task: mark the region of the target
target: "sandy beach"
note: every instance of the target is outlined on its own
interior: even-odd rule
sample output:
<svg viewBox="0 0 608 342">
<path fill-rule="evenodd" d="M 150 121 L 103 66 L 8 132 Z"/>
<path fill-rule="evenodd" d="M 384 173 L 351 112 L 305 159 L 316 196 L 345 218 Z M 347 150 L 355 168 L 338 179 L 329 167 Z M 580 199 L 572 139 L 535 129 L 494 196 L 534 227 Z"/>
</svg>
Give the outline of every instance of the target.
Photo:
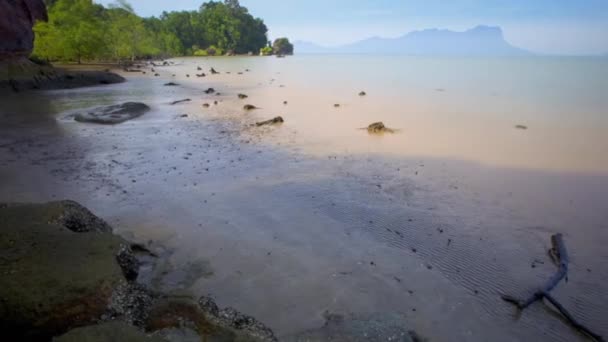
<svg viewBox="0 0 608 342">
<path fill-rule="evenodd" d="M 401 332 L 403 325 L 432 341 L 585 341 L 583 337 L 539 303 L 518 317 L 514 308 L 501 300 L 502 293 L 525 295 L 555 272 L 547 253 L 551 234 L 562 232 L 571 255 L 570 278 L 553 292 L 575 315 L 604 336 L 608 335 L 607 254 L 608 234 L 608 164 L 604 121 L 582 120 L 574 125 L 548 123 L 544 129 L 522 118 L 484 118 L 475 113 L 454 120 L 429 113 L 445 113 L 444 108 L 464 109 L 474 105 L 466 97 L 458 108 L 459 91 L 435 83 L 396 102 L 395 92 L 378 93 L 372 84 L 352 83 L 350 87 L 332 91 L 331 84 L 314 89 L 283 65 L 291 59 L 240 57 L 221 59 L 183 58 L 163 67 L 146 66 L 147 74 L 123 73 L 126 83 L 87 88 L 0 95 L 0 202 L 40 202 L 67 199 L 78 201 L 109 222 L 122 237 L 142 243 L 161 256 L 159 265 L 144 272 L 147 281 L 159 290 L 181 290 L 198 295 L 210 294 L 223 306 L 232 306 L 260 320 L 273 329 L 280 340 L 322 340 L 328 323 L 338 319 L 350 331 L 365 331 L 384 340 Z M 105 126 L 75 122 L 70 115 L 87 108 L 131 101 L 144 102 L 152 108 L 147 114 L 119 125 Z M 379 120 L 399 132 L 378 136 L 359 129 Z M 286 120 L 282 125 L 255 127 L 255 123 L 281 115 Z M 198 78 L 197 65 L 206 73 L 212 66 L 222 73 Z M 256 105 L 259 110 L 243 111 L 244 104 Z M 517 123 L 531 126 L 527 130 L 515 129 Z M 407 111 L 401 106 L 412 99 Z"/>
</svg>

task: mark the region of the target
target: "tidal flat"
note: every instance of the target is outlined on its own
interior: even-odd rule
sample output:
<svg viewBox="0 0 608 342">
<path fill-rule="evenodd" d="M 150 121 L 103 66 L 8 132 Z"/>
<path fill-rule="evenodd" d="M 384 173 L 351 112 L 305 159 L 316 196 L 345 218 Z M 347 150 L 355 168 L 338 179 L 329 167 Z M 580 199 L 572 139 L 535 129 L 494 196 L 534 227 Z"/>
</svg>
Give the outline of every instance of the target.
<svg viewBox="0 0 608 342">
<path fill-rule="evenodd" d="M 534 81 L 519 88 L 501 81 L 505 74 L 474 73 L 465 84 L 459 71 L 432 78 L 412 74 L 401 80 L 374 56 L 338 62 L 339 57 L 304 57 L 284 58 L 175 58 L 172 65 L 155 67 L 155 73 L 124 73 L 125 83 L 86 88 L 9 94 L 0 96 L 0 202 L 42 202 L 66 199 L 76 200 L 107 221 L 123 238 L 143 244 L 162 257 L 160 266 L 144 271 L 153 286 L 162 291 L 180 290 L 199 296 L 211 293 L 221 306 L 231 306 L 266 323 L 281 340 L 321 339 L 328 335 L 371 334 L 385 339 L 412 329 L 429 340 L 494 341 L 584 341 L 583 337 L 539 303 L 518 317 L 515 309 L 500 298 L 503 293 L 526 295 L 553 274 L 555 268 L 547 254 L 552 233 L 563 233 L 571 258 L 569 279 L 552 293 L 581 320 L 604 336 L 608 335 L 607 314 L 608 173 L 606 99 L 594 92 L 608 89 L 600 71 L 592 78 L 586 76 L 607 61 L 585 61 L 560 75 L 574 87 L 551 91 L 542 85 L 553 83 L 559 74 L 529 75 Z M 93 107 L 141 101 L 152 109 L 138 118 L 115 125 L 74 122 L 73 115 Z M 456 61 L 455 70 L 482 70 L 501 61 Z M 380 120 L 396 132 L 376 135 L 360 129 Z M 256 123 L 280 116 L 285 122 L 257 127 Z M 219 74 L 195 77 L 199 65 L 205 72 L 213 67 Z M 412 61 L 437 68 L 439 60 Z M 561 69 L 560 59 L 544 62 Z M 397 60 L 394 65 L 407 65 L 408 60 Z M 539 88 L 531 95 L 531 83 Z M 258 109 L 244 110 L 246 104 Z"/>
</svg>

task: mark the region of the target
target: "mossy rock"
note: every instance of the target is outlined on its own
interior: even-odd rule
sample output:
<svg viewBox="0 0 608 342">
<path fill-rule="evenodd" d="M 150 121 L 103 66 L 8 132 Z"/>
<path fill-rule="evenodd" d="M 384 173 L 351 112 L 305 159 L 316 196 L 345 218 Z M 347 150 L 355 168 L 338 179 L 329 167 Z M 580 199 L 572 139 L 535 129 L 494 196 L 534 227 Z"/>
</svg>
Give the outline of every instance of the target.
<svg viewBox="0 0 608 342">
<path fill-rule="evenodd" d="M 119 322 L 111 322 L 103 324 L 90 326 L 75 329 L 57 338 L 53 339 L 53 342 L 116 342 L 120 341 L 139 342 L 166 342 L 166 340 L 158 336 L 154 336 L 148 335 L 127 324 Z"/>
<path fill-rule="evenodd" d="M 125 282 L 123 272 L 117 261 L 117 254 L 127 243 L 123 239 L 108 232 L 94 230 L 85 224 L 76 225 L 85 232 L 70 231 L 63 223 L 66 216 L 65 206 L 58 202 L 42 205 L 0 205 L 0 327 L 5 335 L 27 340 L 47 340 L 72 328 L 89 324 L 97 320 L 106 310 L 114 289 L 120 284 Z"/>
</svg>

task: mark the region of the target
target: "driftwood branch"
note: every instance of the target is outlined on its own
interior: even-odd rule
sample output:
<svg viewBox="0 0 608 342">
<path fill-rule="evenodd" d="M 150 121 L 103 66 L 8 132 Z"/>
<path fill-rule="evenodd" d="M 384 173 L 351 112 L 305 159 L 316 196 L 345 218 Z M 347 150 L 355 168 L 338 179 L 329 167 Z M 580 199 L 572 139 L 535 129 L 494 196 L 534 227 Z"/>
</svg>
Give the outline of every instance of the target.
<svg viewBox="0 0 608 342">
<path fill-rule="evenodd" d="M 600 342 L 605 342 L 602 336 L 595 333 L 575 319 L 550 293 L 564 278 L 567 280 L 568 266 L 569 260 L 566 248 L 561 234 L 554 234 L 551 238 L 553 248 L 549 250 L 549 254 L 558 267 L 557 272 L 546 282 L 544 286 L 540 288 L 529 297 L 523 300 L 503 294 L 502 299 L 514 305 L 520 310 L 524 310 L 532 304 L 536 302 L 545 299 L 556 308 L 574 328 L 590 337 L 594 340 Z"/>
</svg>

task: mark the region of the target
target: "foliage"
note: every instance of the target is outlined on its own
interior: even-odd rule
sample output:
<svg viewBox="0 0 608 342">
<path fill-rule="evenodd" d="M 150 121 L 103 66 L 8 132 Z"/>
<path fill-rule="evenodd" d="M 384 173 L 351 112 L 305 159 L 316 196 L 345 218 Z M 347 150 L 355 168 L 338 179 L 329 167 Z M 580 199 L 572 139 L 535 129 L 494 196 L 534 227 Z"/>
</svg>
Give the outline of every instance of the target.
<svg viewBox="0 0 608 342">
<path fill-rule="evenodd" d="M 272 49 L 274 54 L 281 55 L 292 55 L 294 52 L 294 48 L 287 38 L 279 38 L 274 41 Z"/>
<path fill-rule="evenodd" d="M 223 51 L 222 49 L 212 45 L 206 49 L 207 54 L 210 56 L 219 56 L 223 55 Z"/>
<path fill-rule="evenodd" d="M 262 19 L 253 17 L 246 7 L 241 6 L 238 0 L 210 1 L 202 4 L 198 11 L 184 11 L 164 12 L 158 17 L 142 18 L 136 15 L 131 6 L 126 0 L 118 0 L 106 8 L 90 0 L 46 0 L 49 11 L 49 23 L 38 22 L 35 27 L 36 37 L 34 55 L 42 59 L 71 61 L 92 60 L 119 60 L 149 57 L 162 57 L 182 55 L 221 55 L 225 52 L 243 54 L 257 51 L 267 46 L 267 28 Z"/>
<path fill-rule="evenodd" d="M 269 46 L 266 46 L 260 49 L 260 55 L 265 56 L 267 56 L 272 55 L 273 51 L 273 48 Z"/>
</svg>

